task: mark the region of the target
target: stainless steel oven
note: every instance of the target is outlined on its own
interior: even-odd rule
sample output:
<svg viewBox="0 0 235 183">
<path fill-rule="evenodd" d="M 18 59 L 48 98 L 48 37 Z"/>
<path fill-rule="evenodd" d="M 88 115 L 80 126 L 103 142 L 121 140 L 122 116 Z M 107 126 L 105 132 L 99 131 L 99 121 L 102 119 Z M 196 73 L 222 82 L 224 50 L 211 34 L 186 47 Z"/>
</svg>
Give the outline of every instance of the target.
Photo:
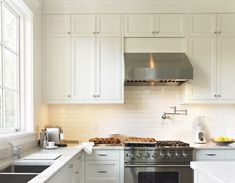
<svg viewBox="0 0 235 183">
<path fill-rule="evenodd" d="M 193 171 L 190 167 L 190 161 L 192 161 L 193 155 L 193 148 L 189 147 L 189 144 L 178 141 L 157 141 L 157 144 L 150 144 L 126 143 L 125 150 L 125 183 L 193 183 Z"/>
<path fill-rule="evenodd" d="M 192 169 L 188 166 L 190 165 L 125 165 L 125 183 L 192 183 L 193 181 L 193 174 Z"/>
</svg>

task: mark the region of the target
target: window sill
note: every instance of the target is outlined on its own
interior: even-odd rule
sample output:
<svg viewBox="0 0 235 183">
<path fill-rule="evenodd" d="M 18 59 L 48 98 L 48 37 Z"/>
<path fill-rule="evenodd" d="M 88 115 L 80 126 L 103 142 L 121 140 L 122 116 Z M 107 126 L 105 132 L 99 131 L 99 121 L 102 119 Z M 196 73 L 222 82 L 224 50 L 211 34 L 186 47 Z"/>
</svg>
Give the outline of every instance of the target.
<svg viewBox="0 0 235 183">
<path fill-rule="evenodd" d="M 15 140 L 19 138 L 26 137 L 35 136 L 38 134 L 35 132 L 9 132 L 11 133 L 6 133 L 0 134 L 0 142 L 8 140 L 7 141 Z"/>
</svg>

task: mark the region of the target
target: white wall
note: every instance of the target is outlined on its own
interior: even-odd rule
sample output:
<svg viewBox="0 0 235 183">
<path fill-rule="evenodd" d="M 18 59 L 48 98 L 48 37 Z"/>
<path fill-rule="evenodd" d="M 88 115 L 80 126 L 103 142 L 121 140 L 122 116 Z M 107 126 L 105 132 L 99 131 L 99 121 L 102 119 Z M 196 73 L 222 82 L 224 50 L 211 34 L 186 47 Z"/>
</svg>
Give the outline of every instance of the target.
<svg viewBox="0 0 235 183">
<path fill-rule="evenodd" d="M 235 11 L 235 5 L 234 0 L 45 0 L 45 4 L 44 11 L 47 13 L 66 13 L 99 12 L 136 12 L 140 13 L 141 12 L 145 13 L 154 12 L 228 12 Z"/>
<path fill-rule="evenodd" d="M 33 33 L 33 47 L 34 47 L 33 51 L 34 77 L 34 114 L 35 130 L 37 131 L 43 128 L 44 126 L 44 122 L 47 121 L 47 107 L 48 106 L 43 103 L 43 54 L 43 47 L 42 49 L 43 43 L 42 27 L 43 23 L 43 9 L 42 5 L 43 1 L 41 0 L 24 0 L 25 4 L 26 3 L 33 13 L 33 23 L 34 21 L 33 28 L 34 32 Z"/>
<path fill-rule="evenodd" d="M 63 127 L 66 139 L 77 139 L 85 141 L 92 137 L 99 136 L 105 136 L 112 133 L 117 133 L 126 135 L 143 136 L 154 137 L 157 139 L 179 139 L 190 142 L 193 140 L 192 126 L 193 120 L 197 115 L 205 115 L 208 136 L 213 137 L 228 134 L 228 129 L 231 129 L 231 136 L 235 138 L 235 105 L 180 105 L 180 87 L 139 87 L 125 87 L 125 104 L 121 105 L 50 105 L 49 110 L 49 124 L 55 125 L 59 125 Z M 176 106 L 180 109 L 188 109 L 188 116 L 176 116 L 171 120 L 162 120 L 161 116 L 165 112 L 172 112 L 171 106 Z"/>
</svg>

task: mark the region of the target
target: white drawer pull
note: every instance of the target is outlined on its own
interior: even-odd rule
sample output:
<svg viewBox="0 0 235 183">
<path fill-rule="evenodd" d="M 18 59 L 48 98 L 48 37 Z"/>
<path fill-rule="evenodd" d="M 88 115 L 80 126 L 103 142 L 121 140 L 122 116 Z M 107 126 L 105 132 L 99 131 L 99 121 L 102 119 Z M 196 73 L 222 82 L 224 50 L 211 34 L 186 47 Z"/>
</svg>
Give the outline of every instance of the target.
<svg viewBox="0 0 235 183">
<path fill-rule="evenodd" d="M 99 156 L 107 156 L 107 154 L 96 154 Z"/>
<path fill-rule="evenodd" d="M 205 154 L 208 156 L 216 156 L 216 154 L 215 154 L 209 153 L 211 154 Z"/>
<path fill-rule="evenodd" d="M 107 173 L 109 171 L 96 171 L 99 173 Z"/>
</svg>

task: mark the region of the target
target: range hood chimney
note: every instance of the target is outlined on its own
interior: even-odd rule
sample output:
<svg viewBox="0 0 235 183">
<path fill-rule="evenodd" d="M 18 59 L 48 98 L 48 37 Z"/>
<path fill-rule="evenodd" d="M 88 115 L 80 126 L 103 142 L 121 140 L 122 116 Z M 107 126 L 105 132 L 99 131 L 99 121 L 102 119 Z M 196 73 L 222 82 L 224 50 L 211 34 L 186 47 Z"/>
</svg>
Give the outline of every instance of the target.
<svg viewBox="0 0 235 183">
<path fill-rule="evenodd" d="M 193 79 L 193 68 L 186 54 L 184 53 L 125 53 L 124 57 L 125 57 L 125 86 L 131 86 L 135 85 L 136 86 L 141 85 L 145 86 L 150 85 L 179 85 L 185 81 Z"/>
</svg>

